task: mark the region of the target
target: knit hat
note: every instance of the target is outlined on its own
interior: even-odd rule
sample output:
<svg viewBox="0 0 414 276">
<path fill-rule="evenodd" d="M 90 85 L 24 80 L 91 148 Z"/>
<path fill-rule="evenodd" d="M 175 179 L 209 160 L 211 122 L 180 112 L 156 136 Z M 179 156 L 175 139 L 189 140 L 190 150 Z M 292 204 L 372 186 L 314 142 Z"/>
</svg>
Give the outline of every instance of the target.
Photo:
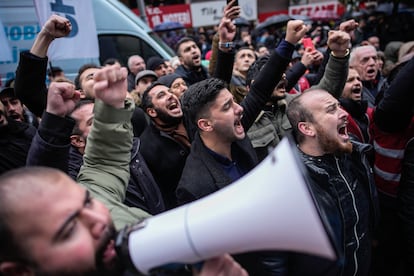
<svg viewBox="0 0 414 276">
<path fill-rule="evenodd" d="M 171 73 L 173 74 L 168 74 L 160 77 L 158 80 L 158 82 L 170 88 L 173 82 L 178 78 L 182 78 L 183 77 L 175 73 Z"/>
<path fill-rule="evenodd" d="M 147 69 L 151 70 L 155 70 L 158 66 L 165 63 L 164 59 L 161 58 L 157 56 L 153 56 L 148 59 L 146 65 Z"/>
<path fill-rule="evenodd" d="M 7 97 L 16 98 L 15 91 L 14 93 L 14 88 L 10 87 L 5 87 L 7 88 L 2 89 L 0 93 L 0 98 Z"/>
<path fill-rule="evenodd" d="M 143 78 L 144 77 L 150 76 L 154 78 L 154 80 L 157 80 L 157 76 L 155 72 L 151 70 L 143 70 L 139 72 L 138 73 L 135 78 L 135 84 L 137 84 L 139 80 Z"/>
</svg>

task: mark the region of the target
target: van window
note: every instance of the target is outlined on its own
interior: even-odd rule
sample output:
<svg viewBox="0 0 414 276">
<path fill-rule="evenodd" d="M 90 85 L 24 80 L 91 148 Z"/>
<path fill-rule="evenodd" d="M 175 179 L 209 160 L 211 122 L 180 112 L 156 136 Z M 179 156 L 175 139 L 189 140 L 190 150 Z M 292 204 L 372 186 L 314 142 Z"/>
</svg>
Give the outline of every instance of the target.
<svg viewBox="0 0 414 276">
<path fill-rule="evenodd" d="M 107 58 L 115 58 L 119 60 L 123 66 L 127 66 L 127 62 L 129 57 L 136 54 L 140 55 L 146 61 L 149 57 L 154 56 L 160 56 L 155 49 L 145 41 L 133 36 L 116 34 L 112 35 L 105 34 L 105 35 L 98 35 L 100 55 L 100 59 L 101 65 Z"/>
<path fill-rule="evenodd" d="M 160 46 L 171 56 L 175 56 L 176 55 L 175 50 L 169 47 L 162 39 L 158 34 L 151 32 L 149 34 L 151 38 L 153 38 L 158 44 Z"/>
</svg>

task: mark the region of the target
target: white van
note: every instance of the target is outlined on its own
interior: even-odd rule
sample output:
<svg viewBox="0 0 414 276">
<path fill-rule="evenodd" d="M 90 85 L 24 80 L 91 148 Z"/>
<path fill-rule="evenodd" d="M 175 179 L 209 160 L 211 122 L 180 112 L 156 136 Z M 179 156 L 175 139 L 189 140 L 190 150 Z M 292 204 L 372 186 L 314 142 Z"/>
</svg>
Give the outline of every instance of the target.
<svg viewBox="0 0 414 276">
<path fill-rule="evenodd" d="M 142 20 L 121 2 L 117 0 L 91 0 L 93 4 L 94 16 L 98 35 L 100 55 L 99 60 L 95 59 L 77 59 L 54 61 L 52 65 L 61 67 L 64 71 L 66 76 L 73 80 L 76 76 L 77 72 L 81 65 L 92 62 L 98 64 L 102 63 L 109 58 L 115 58 L 121 61 L 121 63 L 126 67 L 128 57 L 137 53 L 146 60 L 151 56 L 159 56 L 165 59 L 169 59 L 175 54 Z M 20 50 L 21 51 L 30 49 L 34 41 L 36 34 L 41 30 L 36 15 L 33 0 L 0 0 L 0 19 L 4 26 L 5 32 L 13 54 L 13 60 L 5 62 L 0 60 L 0 70 L 1 86 L 4 86 L 6 80 L 14 77 L 18 62 Z"/>
</svg>

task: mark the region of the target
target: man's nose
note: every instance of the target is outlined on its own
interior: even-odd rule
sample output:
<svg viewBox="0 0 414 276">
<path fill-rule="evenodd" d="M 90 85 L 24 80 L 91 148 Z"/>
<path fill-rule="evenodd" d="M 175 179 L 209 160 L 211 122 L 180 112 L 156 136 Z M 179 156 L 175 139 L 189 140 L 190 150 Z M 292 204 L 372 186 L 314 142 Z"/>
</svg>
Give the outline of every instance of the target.
<svg viewBox="0 0 414 276">
<path fill-rule="evenodd" d="M 339 113 L 340 111 L 339 117 L 341 118 L 348 117 L 348 113 L 345 109 L 341 108 L 339 108 Z"/>
<path fill-rule="evenodd" d="M 93 237 L 97 238 L 101 238 L 102 232 L 106 230 L 107 224 L 107 218 L 102 214 L 92 209 L 85 208 L 83 208 L 80 214 L 80 218 L 87 228 L 89 228 L 91 233 Z"/>
<path fill-rule="evenodd" d="M 244 110 L 242 106 L 236 103 L 235 102 L 236 107 L 235 110 L 237 115 L 241 115 L 242 114 Z"/>
</svg>

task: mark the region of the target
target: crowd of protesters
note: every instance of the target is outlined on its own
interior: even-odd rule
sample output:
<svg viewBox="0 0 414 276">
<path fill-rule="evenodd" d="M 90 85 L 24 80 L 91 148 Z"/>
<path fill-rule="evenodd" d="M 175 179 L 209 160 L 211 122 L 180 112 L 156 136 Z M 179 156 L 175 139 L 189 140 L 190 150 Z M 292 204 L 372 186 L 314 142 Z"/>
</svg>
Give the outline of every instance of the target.
<svg viewBox="0 0 414 276">
<path fill-rule="evenodd" d="M 277 32 L 266 29 L 255 31 L 247 26 L 237 26 L 234 20 L 239 16 L 240 8 L 229 4 L 225 7 L 223 17 L 214 32 L 201 30 L 196 36 L 167 37 L 174 42 L 176 56 L 171 61 L 155 56 L 145 60 L 137 53 L 131 56 L 124 68 L 115 58 L 102 64 L 84 64 L 74 81 L 67 79 L 62 68 L 48 68 L 47 50 L 53 41 L 69 35 L 72 27 L 67 19 L 54 15 L 43 26 L 30 50 L 21 53 L 15 79 L 9 81 L 0 93 L 0 241 L 0 275 L 129 275 L 116 256 L 113 238 L 116 232 L 139 221 L 207 196 L 240 179 L 254 168 L 286 137 L 295 141 L 297 152 L 306 169 L 318 208 L 327 221 L 338 255 L 335 261 L 296 252 L 267 251 L 249 252 L 206 260 L 200 272 L 185 267 L 169 273 L 179 275 L 196 274 L 207 275 L 414 275 L 414 180 L 413 176 L 414 116 L 414 38 L 407 36 L 392 41 L 378 22 L 382 14 L 347 15 L 343 20 L 326 24 L 315 22 L 310 26 L 299 20 L 291 20 Z M 310 37 L 312 45 L 303 42 Z M 209 59 L 208 68 L 202 63 Z"/>
</svg>

